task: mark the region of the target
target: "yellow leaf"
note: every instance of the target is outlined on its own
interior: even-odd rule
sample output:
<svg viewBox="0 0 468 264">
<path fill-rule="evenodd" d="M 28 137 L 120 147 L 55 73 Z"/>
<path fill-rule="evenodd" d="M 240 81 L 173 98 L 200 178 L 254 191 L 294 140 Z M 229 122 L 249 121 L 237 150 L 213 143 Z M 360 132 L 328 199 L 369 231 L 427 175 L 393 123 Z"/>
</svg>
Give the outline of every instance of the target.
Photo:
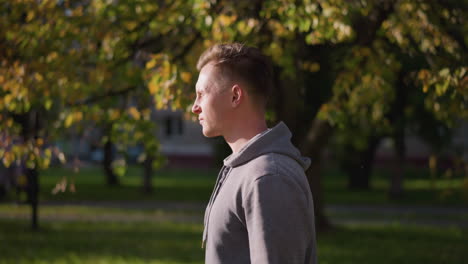
<svg viewBox="0 0 468 264">
<path fill-rule="evenodd" d="M 420 72 L 419 70 L 418 77 L 420 80 L 424 80 L 428 78 L 430 75 L 430 74 L 428 70 L 421 70 Z"/>
<path fill-rule="evenodd" d="M 184 82 L 189 83 L 191 81 L 191 77 L 192 77 L 191 73 L 187 72 L 182 72 L 181 74 L 181 78 Z"/>
<path fill-rule="evenodd" d="M 151 110 L 149 109 L 143 109 L 145 110 L 141 111 L 142 115 L 145 120 L 149 120 L 151 115 Z"/>
<path fill-rule="evenodd" d="M 52 105 L 52 100 L 50 99 L 46 99 L 44 106 L 46 109 L 46 110 L 50 110 L 50 109 Z"/>
<path fill-rule="evenodd" d="M 150 69 L 154 67 L 156 64 L 156 60 L 151 60 L 147 62 L 146 65 L 146 69 Z"/>
<path fill-rule="evenodd" d="M 156 84 L 152 82 L 152 83 L 149 84 L 149 88 L 150 94 L 154 94 L 156 93 L 158 89 L 158 85 L 156 85 Z"/>
<path fill-rule="evenodd" d="M 68 115 L 65 120 L 65 126 L 66 128 L 70 127 L 73 121 L 73 115 Z"/>
<path fill-rule="evenodd" d="M 9 152 L 5 152 L 3 156 L 3 163 L 7 169 L 14 160 L 14 156 L 13 153 Z"/>
<path fill-rule="evenodd" d="M 428 89 L 428 85 L 424 85 L 423 88 L 423 92 L 426 93 L 427 93 Z"/>
<path fill-rule="evenodd" d="M 75 112 L 73 116 L 74 121 L 81 121 L 83 118 L 83 113 L 81 112 Z"/>
<path fill-rule="evenodd" d="M 49 148 L 47 148 L 44 152 L 44 153 L 46 156 L 46 157 L 50 158 L 52 154 L 52 150 Z"/>
<path fill-rule="evenodd" d="M 18 66 L 16 69 L 16 72 L 18 76 L 24 76 L 25 72 L 25 68 L 24 65 L 20 65 L 22 66 Z"/>
<path fill-rule="evenodd" d="M 4 96 L 4 103 L 5 105 L 9 105 L 11 102 L 13 98 L 14 97 L 10 94 L 8 94 Z"/>
<path fill-rule="evenodd" d="M 129 30 L 130 30 L 130 31 L 135 29 L 136 28 L 138 24 L 136 22 L 133 21 L 125 23 L 125 27 Z"/>
<path fill-rule="evenodd" d="M 318 72 L 320 69 L 320 64 L 318 63 L 311 63 L 310 67 L 309 65 L 309 70 L 312 72 Z"/>
<path fill-rule="evenodd" d="M 130 107 L 128 110 L 129 114 L 135 119 L 139 120 L 140 118 L 140 112 L 134 107 Z"/>
<path fill-rule="evenodd" d="M 83 6 L 79 5 L 81 6 L 79 6 L 75 9 L 74 9 L 72 13 L 73 13 L 73 16 L 82 16 L 83 14 Z"/>
<path fill-rule="evenodd" d="M 119 111 L 114 109 L 109 109 L 111 110 L 108 110 L 109 119 L 112 121 L 113 121 L 119 118 L 120 116 L 120 115 Z"/>
<path fill-rule="evenodd" d="M 58 57 L 58 53 L 57 52 L 53 52 L 49 54 L 46 59 L 47 62 L 50 62 Z"/>
<path fill-rule="evenodd" d="M 47 169 L 49 167 L 50 163 L 50 158 L 46 158 L 42 160 L 41 168 L 43 169 Z"/>
<path fill-rule="evenodd" d="M 27 15 L 26 20 L 27 22 L 31 21 L 34 17 L 35 16 L 34 11 L 33 12 L 32 10 L 28 12 Z"/>
<path fill-rule="evenodd" d="M 37 73 L 36 72 L 34 76 L 35 78 L 38 82 L 39 82 L 43 80 L 43 76 L 41 74 Z"/>
<path fill-rule="evenodd" d="M 224 15 L 220 15 L 218 18 L 219 21 L 221 25 L 225 26 L 229 26 L 231 24 L 236 20 L 236 16 L 230 16 Z"/>
</svg>

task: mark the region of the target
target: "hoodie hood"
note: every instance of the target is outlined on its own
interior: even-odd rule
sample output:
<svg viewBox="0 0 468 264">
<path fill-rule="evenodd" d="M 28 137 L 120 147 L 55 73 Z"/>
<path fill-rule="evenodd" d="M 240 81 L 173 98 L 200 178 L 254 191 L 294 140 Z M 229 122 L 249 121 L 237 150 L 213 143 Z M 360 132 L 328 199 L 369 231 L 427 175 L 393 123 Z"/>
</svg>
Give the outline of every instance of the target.
<svg viewBox="0 0 468 264">
<path fill-rule="evenodd" d="M 237 153 L 233 153 L 224 160 L 224 166 L 231 167 L 236 167 L 262 155 L 269 153 L 275 153 L 287 156 L 296 161 L 305 171 L 310 165 L 310 159 L 301 155 L 299 151 L 291 142 L 291 133 L 288 127 L 282 122 L 276 125 L 276 126 L 261 133 L 250 139 L 246 145 Z"/>
</svg>

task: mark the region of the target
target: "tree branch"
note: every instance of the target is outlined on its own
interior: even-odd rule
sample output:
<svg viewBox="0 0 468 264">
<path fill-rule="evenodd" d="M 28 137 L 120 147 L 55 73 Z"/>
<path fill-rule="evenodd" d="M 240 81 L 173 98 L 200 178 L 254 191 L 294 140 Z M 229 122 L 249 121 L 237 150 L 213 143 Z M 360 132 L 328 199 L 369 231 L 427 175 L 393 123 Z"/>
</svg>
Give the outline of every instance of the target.
<svg viewBox="0 0 468 264">
<path fill-rule="evenodd" d="M 191 41 L 184 47 L 180 53 L 174 56 L 173 60 L 176 61 L 180 60 L 188 53 L 199 38 L 201 37 L 201 34 L 198 30 L 197 32 Z"/>
<path fill-rule="evenodd" d="M 393 13 L 396 1 L 397 0 L 382 0 L 377 4 L 378 8 L 368 16 L 360 16 L 352 22 L 352 26 L 357 35 L 356 38 L 355 44 L 366 46 L 370 45 L 374 41 L 375 37 L 383 22 Z"/>
<path fill-rule="evenodd" d="M 73 107 L 83 105 L 94 103 L 104 99 L 108 97 L 118 96 L 127 94 L 134 90 L 136 90 L 138 86 L 131 86 L 124 89 L 115 91 L 109 91 L 105 94 L 97 95 L 75 102 L 67 102 L 66 106 L 71 107 Z"/>
</svg>

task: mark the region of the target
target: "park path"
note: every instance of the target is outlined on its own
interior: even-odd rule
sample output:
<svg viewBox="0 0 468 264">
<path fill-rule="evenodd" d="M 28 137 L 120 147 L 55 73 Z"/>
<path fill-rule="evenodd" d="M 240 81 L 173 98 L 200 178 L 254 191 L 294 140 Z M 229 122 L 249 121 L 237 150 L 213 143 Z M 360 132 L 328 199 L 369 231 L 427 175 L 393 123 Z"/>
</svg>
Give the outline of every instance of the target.
<svg viewBox="0 0 468 264">
<path fill-rule="evenodd" d="M 132 222 L 146 221 L 202 224 L 204 211 L 206 204 L 199 202 L 189 202 L 139 201 L 135 202 L 129 201 L 109 201 L 101 202 L 91 201 L 69 202 L 58 202 L 50 201 L 41 203 L 41 209 L 47 209 L 47 213 L 41 213 L 41 220 L 50 221 L 56 220 L 71 221 L 77 220 L 94 221 L 109 221 Z M 325 209 L 332 223 L 350 225 L 379 225 L 400 224 L 454 227 L 468 228 L 468 207 L 441 207 L 419 206 L 398 206 L 364 205 L 328 205 Z M 125 211 L 120 211 L 90 214 L 64 213 L 53 208 L 65 207 L 76 207 L 125 209 Z M 29 217 L 28 212 L 10 213 L 1 211 L 0 218 L 6 219 L 25 219 Z"/>
</svg>

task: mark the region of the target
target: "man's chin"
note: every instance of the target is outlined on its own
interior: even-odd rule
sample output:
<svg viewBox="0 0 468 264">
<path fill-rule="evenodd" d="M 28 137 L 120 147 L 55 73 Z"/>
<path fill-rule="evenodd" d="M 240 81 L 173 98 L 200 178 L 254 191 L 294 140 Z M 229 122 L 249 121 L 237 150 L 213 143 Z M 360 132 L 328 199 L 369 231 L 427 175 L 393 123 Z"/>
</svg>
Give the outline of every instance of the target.
<svg viewBox="0 0 468 264">
<path fill-rule="evenodd" d="M 218 133 L 216 133 L 213 131 L 203 129 L 203 131 L 202 132 L 205 137 L 210 138 L 220 136 Z"/>
</svg>

